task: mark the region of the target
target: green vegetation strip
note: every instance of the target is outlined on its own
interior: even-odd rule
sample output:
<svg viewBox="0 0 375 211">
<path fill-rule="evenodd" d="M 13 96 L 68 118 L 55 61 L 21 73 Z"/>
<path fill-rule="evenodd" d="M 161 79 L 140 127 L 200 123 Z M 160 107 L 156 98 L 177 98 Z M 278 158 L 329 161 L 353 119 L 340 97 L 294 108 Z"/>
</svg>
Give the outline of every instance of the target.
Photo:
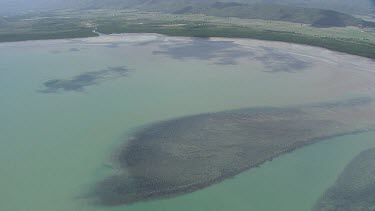
<svg viewBox="0 0 375 211">
<path fill-rule="evenodd" d="M 258 30 L 244 27 L 222 26 L 203 24 L 196 24 L 163 26 L 150 24 L 131 24 L 129 25 L 123 25 L 119 26 L 113 25 L 100 25 L 98 30 L 104 33 L 158 33 L 171 36 L 203 37 L 218 37 L 241 38 L 250 38 L 263 40 L 289 42 L 321 47 L 332 50 L 371 58 L 375 60 L 375 44 L 361 41 L 357 39 L 333 38 L 312 36 L 304 35 L 292 32 L 287 32 L 267 30 Z"/>
<path fill-rule="evenodd" d="M 91 29 L 82 29 L 80 30 L 75 30 L 59 32 L 55 32 L 35 33 L 31 32 L 25 33 L 15 33 L 1 34 L 0 37 L 0 42 L 14 42 L 19 41 L 34 40 L 38 40 L 59 39 L 80 38 L 98 36 L 97 34 L 93 33 Z"/>
<path fill-rule="evenodd" d="M 222 18 L 218 17 L 199 15 L 184 15 L 120 10 L 116 11 L 110 10 L 94 10 L 83 15 L 78 12 L 35 13 L 10 17 L 0 17 L 0 42 L 7 42 L 33 40 L 76 38 L 93 37 L 98 35 L 92 32 L 96 28 L 101 32 L 106 34 L 117 33 L 156 33 L 173 36 L 200 37 L 218 37 L 241 38 L 248 38 L 264 40 L 288 42 L 322 47 L 328 49 L 351 54 L 375 59 L 375 31 L 369 28 L 363 29 L 357 27 L 316 28 L 305 25 L 288 22 L 270 21 L 251 19 Z"/>
</svg>

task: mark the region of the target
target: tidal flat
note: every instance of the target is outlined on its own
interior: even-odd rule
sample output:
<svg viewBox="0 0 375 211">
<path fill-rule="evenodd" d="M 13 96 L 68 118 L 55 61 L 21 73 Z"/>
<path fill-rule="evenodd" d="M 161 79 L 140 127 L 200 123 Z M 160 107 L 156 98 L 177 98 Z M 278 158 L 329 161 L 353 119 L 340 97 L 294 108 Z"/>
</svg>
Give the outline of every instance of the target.
<svg viewBox="0 0 375 211">
<path fill-rule="evenodd" d="M 223 127 L 222 122 L 237 122 L 236 118 L 245 114 L 250 117 L 259 114 L 271 117 L 284 114 L 290 118 L 290 111 L 305 110 L 312 118 L 310 124 L 299 114 L 292 120 L 309 125 L 319 119 L 318 113 L 339 122 L 343 122 L 354 131 L 363 130 L 367 116 L 358 119 L 359 114 L 365 113 L 375 96 L 375 77 L 373 60 L 335 52 L 324 49 L 294 44 L 243 39 L 171 37 L 154 34 L 119 34 L 82 39 L 32 41 L 0 44 L 0 125 L 1 143 L 0 210 L 22 211 L 26 210 L 135 211 L 178 211 L 277 210 L 284 211 L 299 210 L 310 210 L 316 201 L 334 182 L 345 166 L 361 151 L 375 147 L 374 133 L 370 132 L 339 136 L 316 143 L 276 157 L 271 161 L 204 188 L 186 194 L 168 195 L 161 200 L 142 200 L 137 203 L 114 206 L 99 206 L 87 196 L 99 184 L 112 176 L 129 175 L 118 159 L 124 147 L 133 145 L 133 139 L 150 127 L 160 127 L 163 123 L 167 126 L 174 121 L 195 131 L 197 126 L 189 126 L 188 122 L 204 120 L 210 125 L 209 116 L 219 119 L 215 127 Z M 351 108 L 359 108 L 356 113 L 345 112 L 334 118 L 331 111 L 345 110 Z M 304 132 L 308 138 L 323 135 L 311 132 Z M 340 127 L 336 132 L 343 132 L 346 127 Z M 233 150 L 239 150 L 237 146 L 227 146 Z M 327 124 L 331 130 L 335 125 Z M 349 99 L 361 99 L 356 102 Z"/>
</svg>

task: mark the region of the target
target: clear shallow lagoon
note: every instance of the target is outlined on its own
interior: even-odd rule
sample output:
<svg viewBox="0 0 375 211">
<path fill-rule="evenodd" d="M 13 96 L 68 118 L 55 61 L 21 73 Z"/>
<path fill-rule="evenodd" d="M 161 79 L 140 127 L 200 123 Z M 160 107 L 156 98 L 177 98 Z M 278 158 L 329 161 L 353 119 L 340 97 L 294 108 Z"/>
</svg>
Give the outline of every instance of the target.
<svg viewBox="0 0 375 211">
<path fill-rule="evenodd" d="M 214 186 L 189 194 L 169 199 L 138 203 L 130 206 L 100 207 L 90 204 L 85 195 L 96 182 L 117 171 L 111 159 L 117 148 L 125 142 L 130 132 L 143 125 L 157 121 L 192 114 L 248 107 L 294 105 L 363 96 L 373 97 L 375 93 L 375 62 L 364 58 L 333 52 L 319 48 L 292 44 L 241 39 L 226 39 L 220 38 L 204 39 L 178 38 L 151 34 L 115 35 L 83 39 L 22 42 L 0 44 L 0 132 L 1 136 L 0 159 L 1 172 L 0 181 L 0 210 L 36 210 L 232 210 L 309 210 L 321 194 L 330 186 L 347 163 L 362 150 L 375 146 L 375 133 L 370 133 L 339 137 L 304 148 L 278 158 L 258 168 L 250 170 Z"/>
</svg>

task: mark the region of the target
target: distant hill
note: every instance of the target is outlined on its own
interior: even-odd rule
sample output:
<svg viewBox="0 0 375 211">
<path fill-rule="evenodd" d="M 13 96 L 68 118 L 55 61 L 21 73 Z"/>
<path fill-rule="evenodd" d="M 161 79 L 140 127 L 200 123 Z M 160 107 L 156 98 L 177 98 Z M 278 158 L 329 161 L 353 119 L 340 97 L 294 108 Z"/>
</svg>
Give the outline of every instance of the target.
<svg viewBox="0 0 375 211">
<path fill-rule="evenodd" d="M 323 9 L 338 11 L 351 14 L 375 14 L 375 0 L 219 0 L 222 2 L 235 2 L 249 4 L 268 4 L 289 6 L 296 7 Z M 203 3 L 201 4 L 209 3 L 213 3 L 215 0 L 77 0 L 73 2 L 80 2 L 86 4 L 90 4 L 94 7 L 102 7 L 106 5 L 110 6 L 121 7 L 126 7 L 138 5 L 163 5 L 170 6 L 175 5 L 175 7 L 182 4 L 188 4 L 193 2 L 194 4 Z"/>
<path fill-rule="evenodd" d="M 243 3 L 265 3 L 290 6 L 310 8 L 324 9 L 338 11 L 351 14 L 375 14 L 375 0 L 235 0 Z"/>
<path fill-rule="evenodd" d="M 244 18 L 249 19 L 257 19 L 294 22 L 298 23 L 309 24 L 316 27 L 341 27 L 350 26 L 371 27 L 375 27 L 375 23 L 365 21 L 347 14 L 330 10 L 295 7 L 276 4 L 268 4 L 260 3 L 248 4 L 236 2 L 230 2 L 230 0 L 224 0 L 224 2 L 217 2 L 217 0 L 125 0 L 111 0 L 101 1 L 85 0 L 91 3 L 85 3 L 81 0 L 82 8 L 88 9 L 109 8 L 117 9 L 122 8 L 131 8 L 145 11 L 162 12 L 181 14 L 185 14 L 189 13 L 194 14 L 203 14 L 212 16 Z M 241 0 L 244 1 L 252 1 L 250 0 Z"/>
<path fill-rule="evenodd" d="M 146 5 L 149 7 L 154 6 L 155 9 L 163 5 L 169 7 L 167 9 L 180 7 L 182 5 L 193 4 L 200 4 L 214 3 L 214 0 L 0 0 L 0 12 L 32 10 L 49 9 L 87 9 L 110 8 L 115 8 L 119 9 L 123 8 L 142 7 Z M 266 4 L 290 6 L 295 7 L 312 8 L 332 10 L 352 14 L 375 14 L 375 0 L 219 0 L 222 2 L 234 2 L 250 4 Z"/>
<path fill-rule="evenodd" d="M 258 4 L 243 4 L 235 2 L 223 3 L 225 2 L 216 2 L 212 4 L 204 6 L 200 5 L 201 6 L 190 5 L 175 11 L 176 14 L 189 13 L 196 13 L 214 16 L 227 17 L 233 17 L 251 19 L 257 19 L 270 20 L 285 21 L 309 24 L 316 27 L 338 27 L 353 26 L 374 27 L 375 23 L 368 22 L 354 17 L 350 15 L 330 10 L 326 10 L 306 8 L 291 7 L 278 5 Z"/>
<path fill-rule="evenodd" d="M 1 5 L 10 7 L 14 11 L 20 10 L 24 7 L 30 9 L 37 10 L 70 9 L 78 9 L 82 10 L 107 8 L 112 9 L 119 9 L 130 8 L 144 11 L 163 12 L 179 14 L 184 14 L 188 13 L 195 14 L 203 14 L 212 16 L 229 17 L 283 21 L 310 24 L 317 27 L 333 27 L 356 26 L 374 27 L 374 23 L 365 21 L 344 13 L 328 10 L 290 6 L 286 5 L 293 5 L 297 3 L 307 6 L 314 4 L 318 0 L 282 0 L 278 1 L 270 0 L 231 0 L 220 0 L 223 2 L 215 2 L 218 0 L 63 0 L 11 0 L 0 0 Z M 237 1 L 248 2 L 252 2 L 252 4 L 244 3 L 240 3 Z M 339 1 L 330 0 L 331 4 L 335 1 L 338 5 Z M 360 3 L 368 0 L 355 0 Z M 347 2 L 347 0 L 341 0 L 340 2 Z M 280 4 L 285 2 L 285 6 Z M 253 3 L 255 2 L 263 2 L 261 3 Z"/>
<path fill-rule="evenodd" d="M 0 0 L 1 8 L 10 8 L 6 11 L 22 11 L 22 9 L 37 10 L 47 10 L 70 9 L 78 10 L 97 9 L 123 9 L 128 8 L 146 11 L 163 12 L 179 14 L 191 13 L 194 14 L 201 14 L 224 17 L 236 17 L 241 18 L 270 20 L 285 21 L 309 24 L 318 27 L 332 27 L 355 26 L 374 27 L 374 23 L 365 21 L 343 13 L 331 10 L 316 9 L 307 7 L 320 7 L 331 8 L 336 6 L 341 10 L 351 6 L 353 11 L 358 8 L 358 11 L 364 12 L 363 8 L 372 9 L 375 7 L 375 0 L 339 0 L 326 0 L 328 1 L 315 0 L 222 0 L 218 3 L 217 0 Z"/>
</svg>

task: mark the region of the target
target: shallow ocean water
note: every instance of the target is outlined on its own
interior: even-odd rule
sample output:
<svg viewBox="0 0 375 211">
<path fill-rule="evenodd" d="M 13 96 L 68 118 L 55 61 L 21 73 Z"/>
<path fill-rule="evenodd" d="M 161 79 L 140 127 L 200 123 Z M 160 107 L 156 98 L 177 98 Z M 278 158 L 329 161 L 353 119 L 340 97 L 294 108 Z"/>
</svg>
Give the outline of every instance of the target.
<svg viewBox="0 0 375 211">
<path fill-rule="evenodd" d="M 220 183 L 199 191 L 173 198 L 113 207 L 96 206 L 90 203 L 86 193 L 101 179 L 117 171 L 112 159 L 118 147 L 125 143 L 132 131 L 144 125 L 157 121 L 193 114 L 249 107 L 295 105 L 364 96 L 375 97 L 375 62 L 364 58 L 334 52 L 319 48 L 292 44 L 241 39 L 212 38 L 208 39 L 170 37 L 152 34 L 134 34 L 130 35 L 114 35 L 83 39 L 20 42 L 0 44 L 0 164 L 1 168 L 0 185 L 0 209 L 17 211 L 32 210 L 228 210 L 309 210 L 322 193 L 333 183 L 345 165 L 361 151 L 375 146 L 375 134 L 370 132 L 361 134 L 339 137 L 306 147 L 286 155 Z"/>
</svg>

